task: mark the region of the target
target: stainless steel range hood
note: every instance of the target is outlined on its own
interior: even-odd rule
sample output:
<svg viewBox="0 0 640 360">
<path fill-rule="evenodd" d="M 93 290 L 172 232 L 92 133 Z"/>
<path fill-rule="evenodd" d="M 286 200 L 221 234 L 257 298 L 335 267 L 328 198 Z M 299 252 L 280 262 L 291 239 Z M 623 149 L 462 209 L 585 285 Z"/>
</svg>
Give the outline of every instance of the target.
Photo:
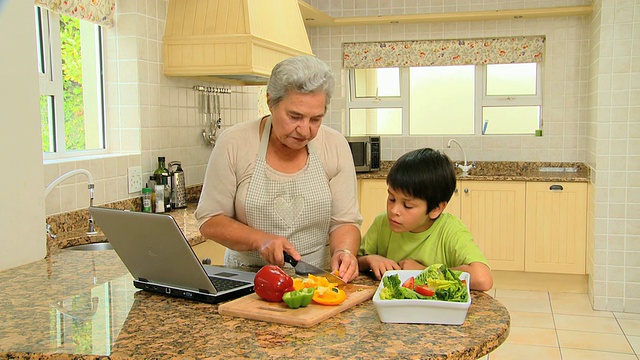
<svg viewBox="0 0 640 360">
<path fill-rule="evenodd" d="M 266 84 L 274 65 L 288 57 L 300 55 L 313 55 L 297 0 L 169 0 L 165 31 L 163 40 L 164 60 L 164 72 L 165 76 L 192 77 L 210 81 L 249 85 Z"/>
</svg>

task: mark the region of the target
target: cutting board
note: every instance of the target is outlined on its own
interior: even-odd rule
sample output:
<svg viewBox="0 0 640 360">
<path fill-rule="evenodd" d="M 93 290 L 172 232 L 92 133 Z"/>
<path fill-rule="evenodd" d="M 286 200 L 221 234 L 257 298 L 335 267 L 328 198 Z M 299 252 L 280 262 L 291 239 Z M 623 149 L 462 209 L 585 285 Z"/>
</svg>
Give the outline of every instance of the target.
<svg viewBox="0 0 640 360">
<path fill-rule="evenodd" d="M 269 302 L 262 299 L 254 293 L 222 304 L 218 306 L 218 312 L 222 315 L 233 316 L 262 321 L 271 322 L 302 327 L 311 327 L 333 316 L 363 302 L 372 298 L 375 292 L 377 287 L 351 284 L 348 284 L 341 288 L 347 293 L 347 298 L 341 305 L 333 306 L 319 305 L 312 301 L 307 307 L 295 309 L 291 309 L 283 302 Z"/>
</svg>

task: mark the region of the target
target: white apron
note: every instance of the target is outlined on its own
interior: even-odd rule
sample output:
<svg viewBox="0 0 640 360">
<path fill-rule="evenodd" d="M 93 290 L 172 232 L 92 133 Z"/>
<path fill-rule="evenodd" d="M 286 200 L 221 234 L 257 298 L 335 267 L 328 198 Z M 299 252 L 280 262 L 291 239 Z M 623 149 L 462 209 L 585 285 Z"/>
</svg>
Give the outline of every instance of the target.
<svg viewBox="0 0 640 360">
<path fill-rule="evenodd" d="M 321 268 L 328 268 L 330 259 L 328 244 L 328 235 L 331 217 L 331 194 L 326 176 L 314 145 L 310 142 L 307 147 L 309 154 L 306 167 L 294 174 L 279 173 L 266 163 L 266 155 L 271 129 L 271 117 L 267 117 L 252 177 L 247 192 L 245 203 L 248 226 L 269 233 L 285 237 L 292 243 L 305 261 Z M 232 266 L 241 266 L 248 265 L 261 266 L 266 264 L 257 251 L 239 252 L 228 249 L 225 255 L 225 264 Z"/>
</svg>

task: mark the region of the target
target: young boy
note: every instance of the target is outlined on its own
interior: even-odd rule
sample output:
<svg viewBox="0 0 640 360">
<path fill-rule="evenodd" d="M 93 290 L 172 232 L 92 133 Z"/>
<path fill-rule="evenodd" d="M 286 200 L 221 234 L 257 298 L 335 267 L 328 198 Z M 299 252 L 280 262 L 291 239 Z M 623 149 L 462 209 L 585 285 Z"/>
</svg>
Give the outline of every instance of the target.
<svg viewBox="0 0 640 360">
<path fill-rule="evenodd" d="M 388 192 L 387 211 L 377 216 L 373 223 L 363 238 L 358 254 L 359 270 L 364 271 L 371 270 L 379 280 L 387 270 L 421 270 L 432 264 L 444 263 L 447 267 L 470 273 L 470 289 L 485 291 L 491 289 L 493 281 L 487 260 L 475 243 L 470 232 L 460 220 L 451 214 L 443 212 L 456 187 L 456 177 L 453 165 L 446 155 L 429 148 L 425 148 L 409 152 L 400 157 L 391 168 L 387 177 Z"/>
</svg>

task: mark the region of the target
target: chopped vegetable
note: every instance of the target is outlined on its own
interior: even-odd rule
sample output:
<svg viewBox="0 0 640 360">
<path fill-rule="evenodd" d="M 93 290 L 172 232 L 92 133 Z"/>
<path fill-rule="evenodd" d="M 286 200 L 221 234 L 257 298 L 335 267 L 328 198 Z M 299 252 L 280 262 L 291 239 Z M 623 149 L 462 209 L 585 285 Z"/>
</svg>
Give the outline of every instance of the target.
<svg viewBox="0 0 640 360">
<path fill-rule="evenodd" d="M 441 264 L 435 264 L 428 267 L 417 276 L 406 280 L 404 284 L 400 285 L 400 280 L 397 274 L 395 274 L 383 277 L 383 288 L 380 292 L 380 298 L 383 300 L 400 299 L 432 299 L 456 302 L 468 302 L 467 284 L 458 277 L 462 271 L 452 270 Z"/>
<path fill-rule="evenodd" d="M 278 302 L 282 301 L 282 298 L 285 293 L 294 290 L 293 283 L 293 279 L 279 267 L 274 265 L 264 265 L 256 274 L 254 280 L 254 285 L 255 293 L 263 299 L 272 302 Z"/>
<path fill-rule="evenodd" d="M 318 287 L 316 291 L 313 296 L 313 301 L 319 304 L 324 305 L 338 305 L 342 303 L 346 300 L 347 295 L 343 290 L 336 287 Z"/>
<path fill-rule="evenodd" d="M 414 277 L 411 277 L 405 281 L 402 285 L 403 287 L 414 290 L 414 286 L 415 280 L 414 282 Z"/>
<path fill-rule="evenodd" d="M 315 292 L 315 288 L 303 288 L 301 289 L 288 292 L 283 295 L 282 300 L 290 307 L 288 308 L 296 309 L 300 307 L 306 307 L 312 300 L 313 296 Z"/>
</svg>

